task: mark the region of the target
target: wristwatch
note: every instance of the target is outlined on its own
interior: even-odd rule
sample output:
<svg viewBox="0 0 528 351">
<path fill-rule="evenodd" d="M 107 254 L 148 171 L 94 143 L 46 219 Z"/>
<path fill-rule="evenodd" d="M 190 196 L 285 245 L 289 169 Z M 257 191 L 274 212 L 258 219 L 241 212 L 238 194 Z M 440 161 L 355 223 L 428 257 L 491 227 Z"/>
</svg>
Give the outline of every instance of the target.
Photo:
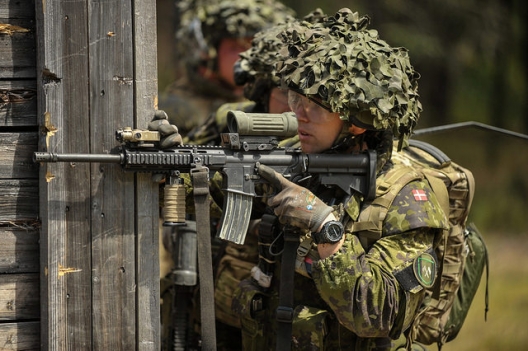
<svg viewBox="0 0 528 351">
<path fill-rule="evenodd" d="M 329 243 L 333 244 L 339 242 L 342 238 L 344 234 L 344 227 L 342 223 L 338 221 L 329 221 L 324 224 L 320 232 L 312 233 L 312 237 L 316 244 Z"/>
</svg>

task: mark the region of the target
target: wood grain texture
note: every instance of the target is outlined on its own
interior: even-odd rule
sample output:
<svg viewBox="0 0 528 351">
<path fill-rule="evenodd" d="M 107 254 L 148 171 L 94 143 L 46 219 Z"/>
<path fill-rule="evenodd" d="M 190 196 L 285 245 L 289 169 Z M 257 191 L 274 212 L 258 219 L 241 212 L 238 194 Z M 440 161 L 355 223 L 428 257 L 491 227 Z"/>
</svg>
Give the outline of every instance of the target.
<svg viewBox="0 0 528 351">
<path fill-rule="evenodd" d="M 159 350 L 159 279 L 158 246 L 158 185 L 152 182 L 150 176 L 125 173 L 116 164 L 42 164 L 39 177 L 40 216 L 42 220 L 40 255 L 41 268 L 47 273 L 41 276 L 41 294 L 42 346 L 48 350 L 90 349 L 105 350 Z M 61 153 L 107 153 L 117 146 L 115 131 L 126 126 L 144 127 L 154 114 L 157 92 L 155 16 L 155 2 L 135 0 L 117 2 L 59 1 L 36 3 L 37 31 L 43 35 L 38 41 L 37 83 L 38 113 L 41 130 L 38 149 Z"/>
<path fill-rule="evenodd" d="M 40 334 L 39 336 L 40 323 L 35 321 L 30 321 L 26 322 L 2 323 L 0 325 L 0 338 L 3 342 L 2 346 L 2 350 L 33 351 L 41 351 L 40 344 Z"/>
<path fill-rule="evenodd" d="M 0 245 L 0 274 L 25 273 L 39 273 L 39 233 L 37 227 L 32 227 L 24 223 L 17 226 L 5 227 L 0 227 L 0 241 L 3 245 Z M 39 312 L 37 307 L 37 313 Z"/>
</svg>

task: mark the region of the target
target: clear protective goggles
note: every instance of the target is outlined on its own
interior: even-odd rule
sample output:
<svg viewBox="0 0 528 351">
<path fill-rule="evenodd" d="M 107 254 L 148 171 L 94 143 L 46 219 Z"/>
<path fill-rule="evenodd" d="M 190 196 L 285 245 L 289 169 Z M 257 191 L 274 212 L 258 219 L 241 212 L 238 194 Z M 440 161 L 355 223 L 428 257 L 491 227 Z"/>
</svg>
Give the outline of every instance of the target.
<svg viewBox="0 0 528 351">
<path fill-rule="evenodd" d="M 334 117 L 334 113 L 325 108 L 318 103 L 292 90 L 288 90 L 288 104 L 291 110 L 298 116 L 303 113 L 312 121 L 323 121 L 328 120 Z"/>
</svg>

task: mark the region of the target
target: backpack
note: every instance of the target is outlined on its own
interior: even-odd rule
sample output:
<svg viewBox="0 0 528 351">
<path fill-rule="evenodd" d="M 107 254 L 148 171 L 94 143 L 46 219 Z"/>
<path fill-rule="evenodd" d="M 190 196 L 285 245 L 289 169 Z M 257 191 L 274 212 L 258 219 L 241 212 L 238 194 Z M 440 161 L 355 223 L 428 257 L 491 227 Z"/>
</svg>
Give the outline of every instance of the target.
<svg viewBox="0 0 528 351">
<path fill-rule="evenodd" d="M 442 151 L 427 143 L 415 140 L 409 140 L 409 145 L 400 152 L 394 152 L 392 158 L 395 167 L 388 171 L 377 184 L 377 198 L 362 209 L 359 217 L 358 226 L 354 229 L 364 247 L 368 247 L 376 240 L 380 238 L 384 219 L 395 197 L 405 185 L 414 180 L 426 178 L 449 220 L 449 230 L 444 232 L 439 244 L 435 250 L 439 261 L 438 279 L 434 286 L 426 289 L 426 296 L 410 327 L 406 332 L 408 343 L 416 341 L 428 345 L 436 343 L 439 349 L 447 342 L 453 340 L 458 334 L 463 324 L 474 296 L 479 286 L 485 266 L 488 278 L 488 259 L 487 248 L 477 228 L 472 224 L 466 225 L 475 189 L 475 182 L 471 172 L 452 161 Z M 485 313 L 488 309 L 488 289 L 486 280 Z"/>
</svg>

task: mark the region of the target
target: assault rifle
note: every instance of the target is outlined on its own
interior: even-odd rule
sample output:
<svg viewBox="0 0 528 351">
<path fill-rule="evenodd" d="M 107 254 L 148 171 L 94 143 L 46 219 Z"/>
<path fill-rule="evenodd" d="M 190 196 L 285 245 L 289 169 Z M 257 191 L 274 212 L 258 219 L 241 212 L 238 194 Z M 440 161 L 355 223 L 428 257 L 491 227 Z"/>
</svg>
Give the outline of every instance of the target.
<svg viewBox="0 0 528 351">
<path fill-rule="evenodd" d="M 219 238 L 239 244 L 243 244 L 249 224 L 252 202 L 255 195 L 255 184 L 265 182 L 260 176 L 257 169 L 259 164 L 267 165 L 294 183 L 310 174 L 319 174 L 322 184 L 338 187 L 349 195 L 355 190 L 368 198 L 373 198 L 375 191 L 376 154 L 371 151 L 352 155 L 328 154 L 304 154 L 298 149 L 278 147 L 280 139 L 295 135 L 297 131 L 297 121 L 293 113 L 269 114 L 245 113 L 241 111 L 229 111 L 227 120 L 230 133 L 222 134 L 222 146 L 183 145 L 161 150 L 155 147 L 160 138 L 159 132 L 126 128 L 116 131 L 116 138 L 121 144 L 116 153 L 106 154 L 61 154 L 45 152 L 35 152 L 34 162 L 85 162 L 116 163 L 121 165 L 124 171 L 157 173 L 165 176 L 165 200 L 164 225 L 179 225 L 185 222 L 185 194 L 180 176 L 184 173 L 192 173 L 205 170 L 209 172 L 209 178 L 217 171 L 223 175 L 223 189 L 225 196 Z"/>
</svg>

